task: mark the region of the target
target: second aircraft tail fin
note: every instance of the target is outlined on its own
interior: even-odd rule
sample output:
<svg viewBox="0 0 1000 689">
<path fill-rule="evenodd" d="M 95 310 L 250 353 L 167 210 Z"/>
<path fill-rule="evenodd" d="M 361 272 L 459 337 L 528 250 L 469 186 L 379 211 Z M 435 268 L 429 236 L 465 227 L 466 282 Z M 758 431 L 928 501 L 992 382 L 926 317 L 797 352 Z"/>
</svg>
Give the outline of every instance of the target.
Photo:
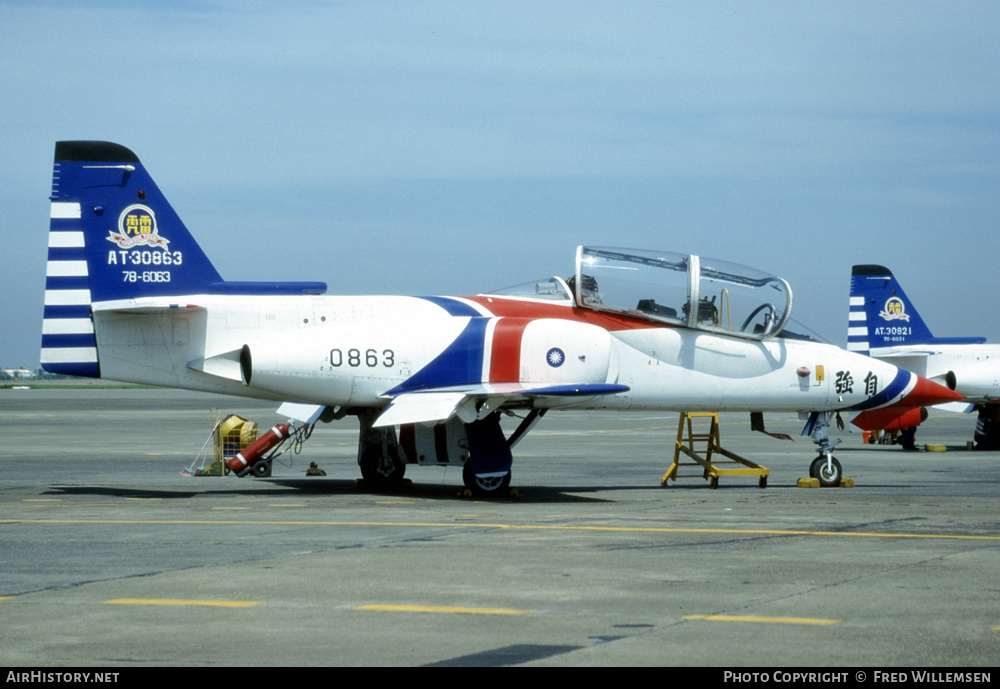
<svg viewBox="0 0 1000 689">
<path fill-rule="evenodd" d="M 912 345 L 971 343 L 983 343 L 986 338 L 938 338 L 934 337 L 896 279 L 888 268 L 878 265 L 854 265 L 852 271 L 848 332 L 848 350 L 869 354 L 874 350 Z"/>
</svg>

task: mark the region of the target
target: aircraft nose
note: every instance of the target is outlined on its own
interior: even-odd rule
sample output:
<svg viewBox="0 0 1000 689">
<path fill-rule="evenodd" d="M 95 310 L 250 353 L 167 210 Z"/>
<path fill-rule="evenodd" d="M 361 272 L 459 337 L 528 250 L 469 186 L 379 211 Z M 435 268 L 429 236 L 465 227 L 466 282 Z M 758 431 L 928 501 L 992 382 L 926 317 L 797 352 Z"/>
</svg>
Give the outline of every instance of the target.
<svg viewBox="0 0 1000 689">
<path fill-rule="evenodd" d="M 912 390 L 900 401 L 908 406 L 919 407 L 931 406 L 965 399 L 965 396 L 940 384 L 936 383 L 921 376 L 914 374 L 917 380 L 916 384 Z"/>
</svg>

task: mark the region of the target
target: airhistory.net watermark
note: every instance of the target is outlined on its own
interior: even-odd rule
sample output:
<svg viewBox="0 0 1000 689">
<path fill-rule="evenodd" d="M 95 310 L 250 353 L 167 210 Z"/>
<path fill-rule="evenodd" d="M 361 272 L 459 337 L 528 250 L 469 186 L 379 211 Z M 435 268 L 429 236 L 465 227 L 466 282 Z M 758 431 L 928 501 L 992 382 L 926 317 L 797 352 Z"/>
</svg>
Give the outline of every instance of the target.
<svg viewBox="0 0 1000 689">
<path fill-rule="evenodd" d="M 97 683 L 117 683 L 120 672 L 61 672 L 39 671 L 14 671 L 7 671 L 5 682 L 10 683 L 61 683 L 74 684 Z"/>
</svg>

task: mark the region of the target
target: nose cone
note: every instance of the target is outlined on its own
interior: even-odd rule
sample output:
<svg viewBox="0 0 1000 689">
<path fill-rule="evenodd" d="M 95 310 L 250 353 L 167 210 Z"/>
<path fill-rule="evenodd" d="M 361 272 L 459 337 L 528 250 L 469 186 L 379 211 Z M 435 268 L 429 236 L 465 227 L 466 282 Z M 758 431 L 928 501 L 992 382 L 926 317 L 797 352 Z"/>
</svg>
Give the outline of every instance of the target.
<svg viewBox="0 0 1000 689">
<path fill-rule="evenodd" d="M 908 393 L 904 391 L 898 400 L 884 407 L 868 409 L 857 414 L 852 420 L 852 424 L 864 430 L 887 430 L 907 428 L 918 425 L 922 422 L 925 412 L 924 407 L 962 400 L 966 397 L 946 387 L 915 374 L 903 371 L 901 373 L 909 375 L 914 382 Z M 922 413 L 916 413 L 919 408 Z"/>
<path fill-rule="evenodd" d="M 962 400 L 966 397 L 944 386 L 914 374 L 916 381 L 915 387 L 900 400 L 899 405 L 904 405 L 908 407 L 924 407 Z"/>
</svg>

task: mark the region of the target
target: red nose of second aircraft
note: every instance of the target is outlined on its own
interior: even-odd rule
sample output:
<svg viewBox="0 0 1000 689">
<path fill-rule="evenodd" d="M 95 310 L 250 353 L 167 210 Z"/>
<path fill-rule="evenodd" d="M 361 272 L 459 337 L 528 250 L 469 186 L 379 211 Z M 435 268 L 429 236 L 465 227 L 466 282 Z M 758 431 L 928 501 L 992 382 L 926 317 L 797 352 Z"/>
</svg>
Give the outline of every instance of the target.
<svg viewBox="0 0 1000 689">
<path fill-rule="evenodd" d="M 964 396 L 944 386 L 913 373 L 916 382 L 912 390 L 896 402 L 886 407 L 863 411 L 852 419 L 852 424 L 864 430 L 897 430 L 919 425 L 925 417 L 920 410 L 925 407 L 962 400 Z"/>
</svg>

